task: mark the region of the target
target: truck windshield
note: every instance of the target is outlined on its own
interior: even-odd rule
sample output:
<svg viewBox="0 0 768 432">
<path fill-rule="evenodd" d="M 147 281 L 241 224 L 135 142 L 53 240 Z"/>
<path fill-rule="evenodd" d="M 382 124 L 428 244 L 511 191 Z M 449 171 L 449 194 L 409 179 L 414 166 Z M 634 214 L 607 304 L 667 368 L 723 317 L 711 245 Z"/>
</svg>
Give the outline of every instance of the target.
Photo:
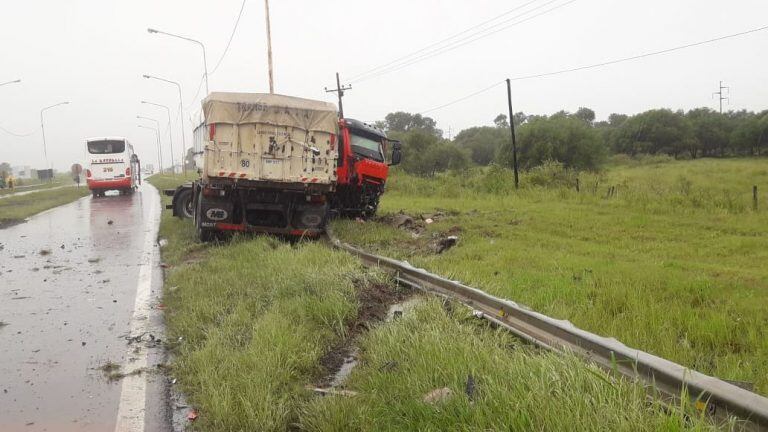
<svg viewBox="0 0 768 432">
<path fill-rule="evenodd" d="M 98 141 L 91 141 L 87 143 L 89 153 L 94 154 L 108 154 L 123 153 L 125 150 L 125 142 L 120 140 L 102 140 Z"/>
<path fill-rule="evenodd" d="M 351 143 L 352 149 L 355 153 L 361 156 L 375 160 L 380 162 L 384 161 L 382 150 L 381 138 L 373 136 L 360 134 L 357 132 L 350 130 Z"/>
</svg>

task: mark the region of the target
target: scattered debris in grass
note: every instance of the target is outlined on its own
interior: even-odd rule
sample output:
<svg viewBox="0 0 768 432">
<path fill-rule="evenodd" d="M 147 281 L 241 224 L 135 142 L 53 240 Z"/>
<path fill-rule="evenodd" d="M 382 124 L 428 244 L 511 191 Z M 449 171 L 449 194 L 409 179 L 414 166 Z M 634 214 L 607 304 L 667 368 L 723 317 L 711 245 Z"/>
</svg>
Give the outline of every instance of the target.
<svg viewBox="0 0 768 432">
<path fill-rule="evenodd" d="M 422 399 L 425 403 L 434 404 L 445 402 L 453 396 L 453 392 L 450 388 L 444 387 L 442 388 L 434 389 L 425 395 Z"/>
</svg>

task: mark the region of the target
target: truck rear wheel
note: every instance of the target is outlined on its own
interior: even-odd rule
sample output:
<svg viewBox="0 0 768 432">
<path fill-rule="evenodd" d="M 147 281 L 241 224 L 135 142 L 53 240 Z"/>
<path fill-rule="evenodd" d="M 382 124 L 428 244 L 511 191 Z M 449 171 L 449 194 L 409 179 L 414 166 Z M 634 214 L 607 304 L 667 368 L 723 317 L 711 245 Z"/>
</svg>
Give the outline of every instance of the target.
<svg viewBox="0 0 768 432">
<path fill-rule="evenodd" d="M 174 214 L 178 217 L 183 219 L 190 218 L 194 218 L 194 210 L 193 193 L 191 188 L 186 188 L 180 190 L 175 198 L 174 209 Z"/>
</svg>

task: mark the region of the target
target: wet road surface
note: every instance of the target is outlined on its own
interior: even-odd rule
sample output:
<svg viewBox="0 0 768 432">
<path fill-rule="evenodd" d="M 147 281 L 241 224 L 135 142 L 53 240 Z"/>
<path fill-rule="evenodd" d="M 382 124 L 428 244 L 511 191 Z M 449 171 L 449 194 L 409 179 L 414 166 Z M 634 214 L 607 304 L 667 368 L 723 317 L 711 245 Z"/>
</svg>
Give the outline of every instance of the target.
<svg viewBox="0 0 768 432">
<path fill-rule="evenodd" d="M 148 312 L 158 304 L 161 286 L 156 232 L 160 214 L 159 193 L 145 183 L 135 194 L 125 196 L 87 197 L 32 217 L 29 221 L 0 231 L 0 431 L 115 431 L 118 423 L 117 430 L 141 430 L 145 421 L 153 426 L 146 430 L 165 430 L 164 378 L 152 369 L 162 361 L 162 345 L 153 340 L 162 336 L 157 312 Z M 141 365 L 142 373 L 119 379 L 109 379 L 101 367 L 108 364 L 120 365 L 119 373 L 131 372 Z M 117 423 L 118 412 L 136 417 Z M 150 334 L 135 334 L 142 330 Z"/>
</svg>

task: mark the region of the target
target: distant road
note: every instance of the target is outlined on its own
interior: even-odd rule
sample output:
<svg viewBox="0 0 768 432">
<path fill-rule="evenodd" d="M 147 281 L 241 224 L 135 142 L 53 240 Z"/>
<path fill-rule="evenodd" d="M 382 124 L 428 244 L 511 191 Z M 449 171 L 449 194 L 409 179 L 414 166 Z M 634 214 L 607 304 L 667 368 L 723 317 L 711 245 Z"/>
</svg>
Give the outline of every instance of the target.
<svg viewBox="0 0 768 432">
<path fill-rule="evenodd" d="M 8 194 L 0 195 L 0 199 L 8 198 L 10 197 L 21 196 L 34 193 L 59 189 L 69 187 L 73 187 L 77 184 L 70 184 L 66 185 L 49 188 L 41 188 L 33 190 L 28 191 L 16 192 Z M 85 187 L 85 185 L 82 186 Z"/>
</svg>

